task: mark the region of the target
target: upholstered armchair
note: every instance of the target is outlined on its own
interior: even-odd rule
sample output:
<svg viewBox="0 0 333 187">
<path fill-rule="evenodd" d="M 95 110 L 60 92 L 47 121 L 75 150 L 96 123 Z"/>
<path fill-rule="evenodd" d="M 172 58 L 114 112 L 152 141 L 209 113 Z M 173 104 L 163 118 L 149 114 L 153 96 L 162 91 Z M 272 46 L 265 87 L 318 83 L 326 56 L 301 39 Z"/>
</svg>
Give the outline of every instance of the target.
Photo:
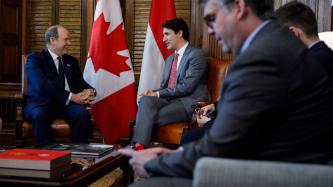
<svg viewBox="0 0 333 187">
<path fill-rule="evenodd" d="M 208 67 L 207 74 L 207 83 L 211 98 L 211 100 L 207 102 L 208 101 L 198 103 L 200 106 L 216 102 L 220 98 L 221 90 L 221 86 L 223 83 L 224 78 L 226 74 L 228 66 L 231 61 L 229 60 L 223 60 L 210 57 L 206 57 Z M 153 134 L 152 140 L 162 143 L 168 144 L 179 145 L 182 136 L 185 128 L 197 128 L 193 122 L 189 121 L 188 122 L 176 123 L 169 124 L 158 128 Z M 130 124 L 131 126 L 131 132 L 133 132 L 134 121 Z M 130 134 L 131 139 L 131 133 Z"/>
</svg>

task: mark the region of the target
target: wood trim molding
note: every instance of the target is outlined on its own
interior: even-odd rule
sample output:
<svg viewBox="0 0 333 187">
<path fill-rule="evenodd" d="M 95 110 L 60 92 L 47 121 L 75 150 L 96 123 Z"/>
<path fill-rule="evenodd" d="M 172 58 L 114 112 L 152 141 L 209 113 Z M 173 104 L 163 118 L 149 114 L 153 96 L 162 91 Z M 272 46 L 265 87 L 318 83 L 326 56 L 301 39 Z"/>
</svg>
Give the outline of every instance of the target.
<svg viewBox="0 0 333 187">
<path fill-rule="evenodd" d="M 53 0 L 52 3 L 52 19 L 53 17 L 52 21 L 52 25 L 60 24 L 59 23 L 59 1 L 57 0 Z"/>
<path fill-rule="evenodd" d="M 191 8 L 191 24 L 190 28 L 191 32 L 191 36 L 190 41 L 193 46 L 200 48 L 202 47 L 202 34 L 203 29 L 202 25 L 203 25 L 202 13 L 202 9 L 199 4 L 198 1 L 192 1 Z"/>
<path fill-rule="evenodd" d="M 80 44 L 81 48 L 80 52 L 80 56 L 81 64 L 80 62 L 81 67 L 79 68 L 83 69 L 84 68 L 87 57 L 87 53 L 89 46 L 85 44 L 87 44 L 87 40 L 89 40 L 87 36 L 87 29 L 88 31 L 87 24 L 88 26 L 87 17 L 88 12 L 87 7 L 87 0 L 81 0 L 81 31 Z"/>
<path fill-rule="evenodd" d="M 134 0 L 126 0 L 125 9 L 126 10 L 125 13 L 124 24 L 126 33 L 126 37 L 129 51 L 131 58 L 132 59 L 133 59 L 132 44 L 132 34 L 134 30 L 134 21 L 135 17 L 134 10 Z"/>
</svg>

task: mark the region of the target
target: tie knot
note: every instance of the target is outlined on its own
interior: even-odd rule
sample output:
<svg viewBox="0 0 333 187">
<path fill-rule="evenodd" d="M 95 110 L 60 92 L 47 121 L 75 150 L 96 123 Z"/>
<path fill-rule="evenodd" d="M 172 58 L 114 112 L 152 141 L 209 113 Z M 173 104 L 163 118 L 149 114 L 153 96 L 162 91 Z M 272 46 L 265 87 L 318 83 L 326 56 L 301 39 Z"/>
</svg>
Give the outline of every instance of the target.
<svg viewBox="0 0 333 187">
<path fill-rule="evenodd" d="M 59 61 L 62 61 L 62 57 L 58 56 L 60 57 L 57 57 L 58 62 Z"/>
</svg>

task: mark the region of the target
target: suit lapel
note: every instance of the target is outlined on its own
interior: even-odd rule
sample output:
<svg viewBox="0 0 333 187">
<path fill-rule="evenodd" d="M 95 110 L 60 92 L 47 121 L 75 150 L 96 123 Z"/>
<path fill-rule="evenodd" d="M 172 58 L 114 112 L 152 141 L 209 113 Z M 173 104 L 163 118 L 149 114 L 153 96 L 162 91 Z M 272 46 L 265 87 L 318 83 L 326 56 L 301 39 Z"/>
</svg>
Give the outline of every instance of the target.
<svg viewBox="0 0 333 187">
<path fill-rule="evenodd" d="M 180 74 L 183 70 L 187 61 L 188 57 L 188 55 L 191 49 L 190 45 L 188 45 L 185 50 L 182 58 L 181 59 L 177 72 L 177 81 L 178 83 L 178 79 L 180 75 Z"/>
<path fill-rule="evenodd" d="M 43 62 L 44 61 L 46 61 L 47 67 L 49 67 L 45 70 L 48 71 L 52 71 L 50 72 L 54 75 L 58 75 L 58 73 L 54 62 L 51 55 L 50 54 L 47 49 L 44 49 L 42 52 L 42 54 L 44 58 Z"/>
</svg>

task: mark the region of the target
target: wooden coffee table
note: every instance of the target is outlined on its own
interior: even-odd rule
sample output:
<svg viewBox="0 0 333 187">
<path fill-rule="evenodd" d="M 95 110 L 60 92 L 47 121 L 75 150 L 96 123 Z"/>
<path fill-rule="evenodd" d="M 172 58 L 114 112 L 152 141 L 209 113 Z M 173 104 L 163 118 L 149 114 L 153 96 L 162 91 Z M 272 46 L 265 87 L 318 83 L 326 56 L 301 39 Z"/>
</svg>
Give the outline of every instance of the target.
<svg viewBox="0 0 333 187">
<path fill-rule="evenodd" d="M 52 179 L 48 179 L 34 178 L 24 177 L 4 176 L 0 176 L 0 185 L 3 186 L 64 186 L 86 186 L 94 182 L 102 177 L 108 173 L 114 170 L 119 167 L 123 170 L 123 180 L 124 186 L 126 186 L 133 181 L 133 174 L 128 163 L 128 157 L 122 155 L 118 155 L 114 152 L 111 152 L 112 155 L 108 155 L 105 159 L 95 164 L 93 164 L 85 168 L 78 164 L 74 163 L 71 166 L 71 171 L 64 176 Z"/>
</svg>

